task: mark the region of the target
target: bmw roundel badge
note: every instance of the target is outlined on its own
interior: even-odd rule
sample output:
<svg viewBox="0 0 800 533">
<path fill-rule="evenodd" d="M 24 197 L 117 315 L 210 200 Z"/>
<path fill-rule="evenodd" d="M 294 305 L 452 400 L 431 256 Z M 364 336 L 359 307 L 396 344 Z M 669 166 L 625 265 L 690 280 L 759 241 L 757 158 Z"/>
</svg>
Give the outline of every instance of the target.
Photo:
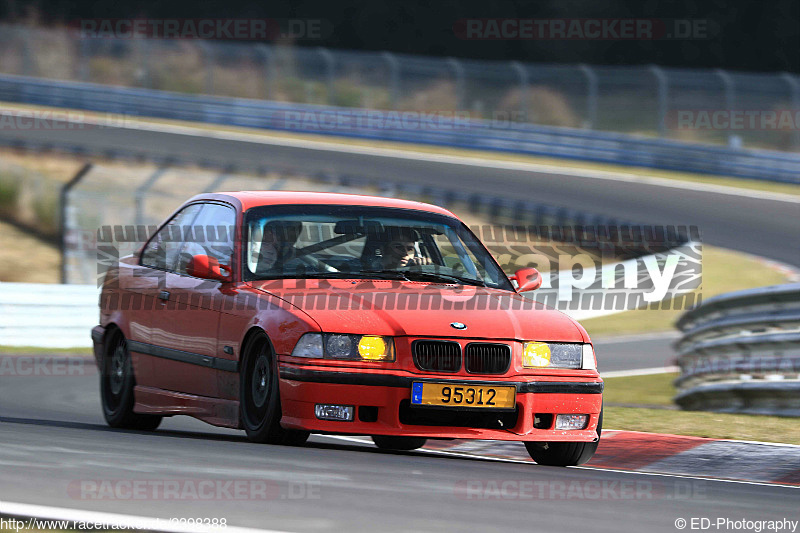
<svg viewBox="0 0 800 533">
<path fill-rule="evenodd" d="M 467 326 L 465 324 L 458 322 L 453 322 L 449 325 L 452 327 L 459 330 L 463 330 L 467 329 Z"/>
</svg>

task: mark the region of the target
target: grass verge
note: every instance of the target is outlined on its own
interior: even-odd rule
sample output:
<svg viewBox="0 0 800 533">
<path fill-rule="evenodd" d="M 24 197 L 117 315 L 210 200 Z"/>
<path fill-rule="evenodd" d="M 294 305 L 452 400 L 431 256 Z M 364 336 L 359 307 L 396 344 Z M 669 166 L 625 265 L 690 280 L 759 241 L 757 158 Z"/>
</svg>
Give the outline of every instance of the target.
<svg viewBox="0 0 800 533">
<path fill-rule="evenodd" d="M 49 355 L 72 356 L 93 356 L 92 348 L 75 347 L 73 348 L 53 348 L 22 346 L 10 346 L 0 345 L 0 355 L 24 355 L 28 356 Z"/>
<path fill-rule="evenodd" d="M 638 408 L 607 406 L 604 410 L 604 427 L 612 429 L 685 435 L 709 438 L 745 440 L 793 444 L 800 444 L 800 419 L 770 416 L 764 416 L 685 411 L 644 408 Z"/>
<path fill-rule="evenodd" d="M 0 221 L 0 281 L 13 282 L 57 283 L 60 279 L 60 253 L 57 246 L 34 236 L 6 222 Z"/>
<path fill-rule="evenodd" d="M 603 396 L 606 405 L 621 404 L 634 404 L 642 406 L 673 406 L 672 399 L 677 392 L 672 382 L 678 377 L 677 372 L 639 376 L 604 378 L 605 386 Z"/>
<path fill-rule="evenodd" d="M 696 436 L 700 437 L 800 444 L 800 419 L 770 416 L 735 414 L 664 409 L 664 406 L 673 406 L 672 399 L 676 393 L 673 383 L 678 373 L 665 373 L 652 375 L 610 378 L 605 379 L 604 402 L 604 427 L 614 429 Z M 626 407 L 633 404 L 641 407 Z"/>
</svg>

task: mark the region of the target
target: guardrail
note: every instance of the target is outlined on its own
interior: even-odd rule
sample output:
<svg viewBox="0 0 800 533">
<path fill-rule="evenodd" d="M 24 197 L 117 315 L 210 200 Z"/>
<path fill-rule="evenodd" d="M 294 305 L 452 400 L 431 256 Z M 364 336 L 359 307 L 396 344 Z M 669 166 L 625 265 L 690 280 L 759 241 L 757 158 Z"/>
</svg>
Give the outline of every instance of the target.
<svg viewBox="0 0 800 533">
<path fill-rule="evenodd" d="M 124 115 L 153 117 L 303 133 L 310 133 L 538 155 L 616 164 L 750 178 L 800 184 L 800 155 L 781 152 L 708 146 L 661 139 L 642 138 L 623 134 L 482 120 L 463 119 L 434 123 L 423 113 L 407 113 L 400 116 L 394 111 L 380 111 L 316 105 L 288 104 L 249 99 L 197 96 L 148 89 L 117 87 L 0 74 L 0 100 Z M 14 139 L 6 135 L 5 144 L 14 144 Z"/>
<path fill-rule="evenodd" d="M 99 317 L 99 288 L 89 285 L 68 285 L 33 283 L 16 283 L 0 282 L 0 331 L 0 346 L 30 346 L 52 348 L 90 347 L 91 343 L 89 334 L 90 328 L 97 324 Z"/>
<path fill-rule="evenodd" d="M 790 416 L 800 416 L 800 283 L 789 284 L 735 292 L 708 299 L 700 306 L 682 315 L 676 325 L 684 334 L 675 344 L 681 375 L 676 381 L 679 392 L 674 401 L 684 409 Z"/>
</svg>

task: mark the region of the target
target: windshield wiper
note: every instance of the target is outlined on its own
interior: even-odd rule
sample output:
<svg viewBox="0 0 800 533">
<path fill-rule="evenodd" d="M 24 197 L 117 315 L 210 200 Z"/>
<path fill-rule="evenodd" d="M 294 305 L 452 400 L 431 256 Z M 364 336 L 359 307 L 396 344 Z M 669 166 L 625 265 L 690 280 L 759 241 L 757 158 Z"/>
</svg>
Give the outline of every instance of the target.
<svg viewBox="0 0 800 533">
<path fill-rule="evenodd" d="M 282 274 L 260 277 L 261 280 L 276 279 L 364 279 L 375 278 L 380 279 L 406 281 L 416 281 L 414 280 L 465 284 L 485 287 L 487 285 L 483 281 L 472 278 L 466 278 L 453 275 L 432 272 L 412 271 L 403 271 L 388 269 L 382 270 L 360 270 L 356 272 L 317 272 L 301 274 Z"/>
<path fill-rule="evenodd" d="M 415 271 L 404 271 L 389 270 L 385 271 L 377 271 L 375 272 L 388 273 L 392 273 L 401 276 L 396 279 L 414 280 L 415 278 L 425 281 L 453 282 L 486 287 L 485 283 L 480 280 L 472 278 L 466 278 L 453 275 L 433 272 Z"/>
<path fill-rule="evenodd" d="M 381 279 L 390 279 L 395 280 L 410 281 L 404 272 L 399 271 L 395 270 L 388 269 L 384 270 L 361 270 L 356 274 L 361 274 L 369 277 L 371 276 L 378 277 Z"/>
<path fill-rule="evenodd" d="M 380 271 L 334 272 L 317 272 L 298 274 L 279 274 L 259 277 L 258 280 L 285 279 L 364 279 L 375 278 L 380 279 L 409 281 L 407 277 L 400 272 L 388 270 L 390 271 Z"/>
<path fill-rule="evenodd" d="M 425 280 L 440 281 L 445 281 L 461 283 L 471 285 L 486 286 L 484 282 L 480 280 L 472 278 L 466 278 L 453 275 L 430 272 L 425 272 L 409 271 L 404 273 L 409 277 L 414 277 L 421 278 Z"/>
</svg>

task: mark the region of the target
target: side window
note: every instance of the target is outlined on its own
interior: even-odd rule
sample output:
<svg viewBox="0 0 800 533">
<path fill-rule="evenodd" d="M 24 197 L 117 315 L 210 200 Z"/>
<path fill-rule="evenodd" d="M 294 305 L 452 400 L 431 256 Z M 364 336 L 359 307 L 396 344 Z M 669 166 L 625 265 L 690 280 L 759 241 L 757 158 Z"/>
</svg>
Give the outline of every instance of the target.
<svg viewBox="0 0 800 533">
<path fill-rule="evenodd" d="M 176 268 L 176 272 L 184 274 L 193 255 L 207 255 L 217 260 L 220 265 L 231 267 L 234 248 L 235 228 L 235 212 L 233 208 L 222 204 L 209 203 L 203 205 L 201 211 L 194 221 L 190 232 L 186 233 L 183 245 L 180 251 Z"/>
<path fill-rule="evenodd" d="M 169 221 L 148 243 L 142 253 L 141 260 L 141 265 L 164 270 L 174 270 L 183 241 L 185 230 L 191 227 L 201 208 L 202 204 L 193 204 L 184 208 Z"/>
</svg>

